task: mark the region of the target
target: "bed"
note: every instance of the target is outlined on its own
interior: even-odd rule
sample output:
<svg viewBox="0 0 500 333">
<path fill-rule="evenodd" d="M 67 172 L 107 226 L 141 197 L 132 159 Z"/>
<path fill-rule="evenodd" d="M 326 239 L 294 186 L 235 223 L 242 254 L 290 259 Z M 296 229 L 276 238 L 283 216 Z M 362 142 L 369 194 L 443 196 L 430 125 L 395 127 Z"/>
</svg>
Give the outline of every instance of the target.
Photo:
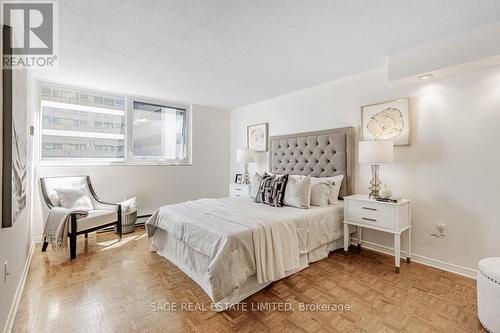
<svg viewBox="0 0 500 333">
<path fill-rule="evenodd" d="M 147 221 L 146 228 L 151 241 L 151 249 L 172 262 L 197 283 L 212 299 L 215 309 L 221 311 L 253 294 L 275 281 L 295 273 L 307 267 L 309 263 L 323 259 L 333 250 L 343 247 L 343 201 L 324 207 L 312 206 L 308 210 L 286 206 L 278 208 L 255 202 L 248 197 L 230 197 L 217 199 L 204 199 L 163 206 Z M 340 198 L 352 194 L 353 150 L 353 127 L 270 137 L 269 168 L 272 173 L 310 175 L 316 177 L 345 176 L 339 194 Z"/>
</svg>

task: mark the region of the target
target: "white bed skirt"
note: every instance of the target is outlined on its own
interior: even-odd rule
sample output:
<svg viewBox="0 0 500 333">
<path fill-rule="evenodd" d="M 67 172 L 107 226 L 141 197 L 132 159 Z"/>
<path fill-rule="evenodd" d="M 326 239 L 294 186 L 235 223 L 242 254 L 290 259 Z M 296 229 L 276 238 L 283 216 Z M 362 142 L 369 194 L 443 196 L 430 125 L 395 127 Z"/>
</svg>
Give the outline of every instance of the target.
<svg viewBox="0 0 500 333">
<path fill-rule="evenodd" d="M 213 294 L 208 275 L 208 266 L 210 261 L 208 257 L 194 250 L 175 238 L 169 235 L 165 230 L 157 229 L 151 239 L 151 250 L 170 261 L 174 264 L 198 284 L 207 294 L 213 300 Z M 224 311 L 232 305 L 238 303 L 272 283 L 273 282 L 262 283 L 258 283 L 255 274 L 248 278 L 247 282 L 235 290 L 228 296 L 212 305 L 214 311 Z M 306 254 L 302 254 L 299 259 L 300 265 L 298 269 L 286 272 L 287 277 L 307 267 L 308 264 L 326 258 L 330 252 L 343 247 L 343 236 L 339 238 L 329 243 L 315 249 Z"/>
</svg>

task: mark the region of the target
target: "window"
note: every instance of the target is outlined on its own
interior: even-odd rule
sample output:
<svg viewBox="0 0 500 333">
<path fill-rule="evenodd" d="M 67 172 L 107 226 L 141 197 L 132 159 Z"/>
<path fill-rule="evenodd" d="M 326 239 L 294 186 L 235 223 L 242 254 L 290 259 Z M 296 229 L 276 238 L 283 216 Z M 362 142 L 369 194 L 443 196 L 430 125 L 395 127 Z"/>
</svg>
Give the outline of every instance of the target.
<svg viewBox="0 0 500 333">
<path fill-rule="evenodd" d="M 100 161 L 142 163 L 160 162 L 175 163 L 189 163 L 188 131 L 189 107 L 180 107 L 170 103 L 151 103 L 144 99 L 137 99 L 127 96 L 40 82 L 40 158 L 42 162 L 56 161 L 60 162 L 69 161 Z"/>
<path fill-rule="evenodd" d="M 124 160 L 125 132 L 125 97 L 118 96 L 45 84 L 41 91 L 41 113 L 42 117 L 41 132 L 41 160 L 68 159 L 101 159 Z M 106 127 L 102 124 L 112 124 Z"/>
<path fill-rule="evenodd" d="M 187 155 L 185 138 L 187 120 L 186 109 L 138 101 L 134 101 L 132 117 L 133 125 L 132 135 L 133 137 L 133 145 L 132 154 L 134 158 L 145 159 L 168 160 L 187 160 Z"/>
</svg>

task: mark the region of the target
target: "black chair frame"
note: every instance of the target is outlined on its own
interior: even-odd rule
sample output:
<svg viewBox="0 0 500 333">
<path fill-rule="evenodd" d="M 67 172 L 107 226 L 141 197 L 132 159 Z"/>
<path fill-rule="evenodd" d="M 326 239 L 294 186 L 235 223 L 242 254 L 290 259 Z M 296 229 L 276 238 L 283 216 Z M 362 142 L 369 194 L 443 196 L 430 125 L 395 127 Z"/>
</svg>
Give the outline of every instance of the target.
<svg viewBox="0 0 500 333">
<path fill-rule="evenodd" d="M 77 231 L 77 219 L 78 213 L 73 213 L 70 215 L 71 231 L 67 233 L 70 240 L 70 258 L 75 260 L 76 256 L 77 235 L 85 234 L 85 238 L 88 238 L 88 233 L 104 228 L 116 225 L 118 236 L 121 241 L 122 237 L 122 220 L 121 205 L 119 204 L 105 202 L 99 199 L 90 181 L 90 176 L 86 175 L 87 176 L 61 176 L 40 178 L 42 194 L 45 202 L 50 209 L 55 208 L 51 201 L 47 192 L 45 180 L 49 178 L 81 177 L 86 179 L 86 183 L 91 194 L 97 202 L 101 203 L 101 204 L 117 206 L 117 221 L 109 223 L 88 229 Z M 42 252 L 46 251 L 49 242 L 44 242 L 42 246 Z"/>
</svg>

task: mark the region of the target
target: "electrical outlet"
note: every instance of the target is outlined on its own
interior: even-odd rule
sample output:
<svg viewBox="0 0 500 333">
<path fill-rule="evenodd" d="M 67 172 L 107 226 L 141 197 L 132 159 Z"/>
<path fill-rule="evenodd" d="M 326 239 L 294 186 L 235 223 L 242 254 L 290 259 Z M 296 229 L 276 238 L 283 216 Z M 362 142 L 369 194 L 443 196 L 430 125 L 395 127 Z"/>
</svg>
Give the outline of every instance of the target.
<svg viewBox="0 0 500 333">
<path fill-rule="evenodd" d="M 437 222 L 436 227 L 437 232 L 430 234 L 433 236 L 437 238 L 445 238 L 446 236 L 445 232 L 446 228 L 446 224 L 442 223 L 438 223 Z"/>
<path fill-rule="evenodd" d="M 6 282 L 7 284 L 7 278 L 10 274 L 8 270 L 8 261 L 5 261 L 4 266 L 4 275 L 3 273 L 4 277 L 3 279 L 5 284 Z"/>
<path fill-rule="evenodd" d="M 437 229 L 440 235 L 445 236 L 445 231 L 446 225 L 443 223 L 438 223 L 437 225 Z"/>
</svg>

